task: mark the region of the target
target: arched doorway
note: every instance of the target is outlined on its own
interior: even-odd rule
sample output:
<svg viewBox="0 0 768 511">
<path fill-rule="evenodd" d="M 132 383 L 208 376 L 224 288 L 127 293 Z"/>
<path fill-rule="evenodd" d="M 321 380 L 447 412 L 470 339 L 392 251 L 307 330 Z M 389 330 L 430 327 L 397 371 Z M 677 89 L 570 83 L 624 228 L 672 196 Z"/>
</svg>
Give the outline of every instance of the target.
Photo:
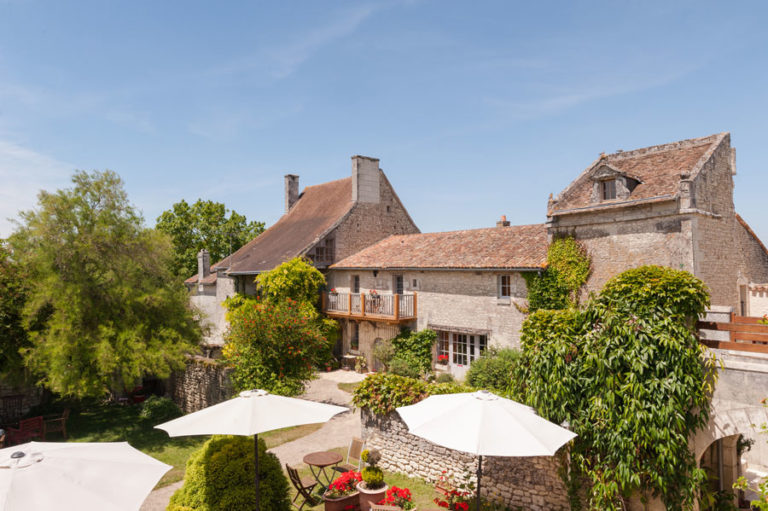
<svg viewBox="0 0 768 511">
<path fill-rule="evenodd" d="M 699 466 L 706 471 L 708 479 L 708 488 L 715 497 L 715 503 L 702 503 L 701 511 L 717 511 L 723 509 L 738 509 L 740 497 L 744 498 L 739 491 L 733 489 L 733 485 L 742 474 L 740 462 L 740 434 L 735 434 L 717 439 L 708 446 L 699 459 Z"/>
</svg>

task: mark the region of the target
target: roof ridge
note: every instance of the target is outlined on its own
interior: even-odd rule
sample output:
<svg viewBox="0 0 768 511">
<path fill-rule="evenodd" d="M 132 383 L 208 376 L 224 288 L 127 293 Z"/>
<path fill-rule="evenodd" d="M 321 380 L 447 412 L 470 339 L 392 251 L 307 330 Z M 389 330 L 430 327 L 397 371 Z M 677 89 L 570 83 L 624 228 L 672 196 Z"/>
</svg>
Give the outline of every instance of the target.
<svg viewBox="0 0 768 511">
<path fill-rule="evenodd" d="M 415 233 L 392 235 L 388 237 L 406 237 L 428 235 L 448 234 L 455 233 L 473 232 L 485 230 L 510 229 L 515 228 L 543 226 L 547 224 L 543 223 L 512 225 L 500 227 L 496 226 L 484 227 L 446 231 L 439 231 Z"/>
<path fill-rule="evenodd" d="M 618 160 L 661 152 L 699 146 L 707 144 L 711 144 L 723 138 L 729 132 L 720 132 L 722 133 L 712 134 L 707 136 L 681 140 L 667 143 L 654 145 L 635 149 L 627 151 L 616 152 L 608 154 L 597 160 L 609 159 Z"/>
</svg>

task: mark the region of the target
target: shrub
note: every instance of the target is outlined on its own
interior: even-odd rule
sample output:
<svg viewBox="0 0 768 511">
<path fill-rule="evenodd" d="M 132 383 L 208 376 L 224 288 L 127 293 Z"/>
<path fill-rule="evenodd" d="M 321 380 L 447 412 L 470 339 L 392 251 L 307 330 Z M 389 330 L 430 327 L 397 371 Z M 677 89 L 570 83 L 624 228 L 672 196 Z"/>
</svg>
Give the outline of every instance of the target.
<svg viewBox="0 0 768 511">
<path fill-rule="evenodd" d="M 405 377 L 419 379 L 424 373 L 421 371 L 419 361 L 410 353 L 406 352 L 395 355 L 390 361 L 389 366 L 389 371 L 393 374 Z"/>
<path fill-rule="evenodd" d="M 437 337 L 436 332 L 427 329 L 417 332 L 412 332 L 407 329 L 403 329 L 399 335 L 392 339 L 392 343 L 395 353 L 394 358 L 402 358 L 414 367 L 417 373 L 421 375 L 430 373 L 432 369 L 432 349 Z M 392 363 L 396 363 L 393 358 Z M 403 362 L 397 362 L 402 365 Z"/>
<path fill-rule="evenodd" d="M 249 511 L 253 509 L 255 498 L 253 438 L 238 436 L 214 436 L 203 445 L 201 449 L 193 454 L 187 462 L 184 484 L 171 498 L 167 511 Z M 290 507 L 288 482 L 275 455 L 266 452 L 266 446 L 263 440 L 259 439 L 258 447 L 259 453 L 260 503 L 262 509 L 273 511 L 290 511 Z"/>
<path fill-rule="evenodd" d="M 389 369 L 391 361 L 395 354 L 395 349 L 390 339 L 378 341 L 374 346 L 373 351 L 373 357 L 387 369 Z"/>
<path fill-rule="evenodd" d="M 183 413 L 177 404 L 169 398 L 152 395 L 146 400 L 142 404 L 141 410 L 139 414 L 140 418 L 148 422 L 157 424 L 168 421 L 183 415 Z"/>
<path fill-rule="evenodd" d="M 439 384 L 442 383 L 450 383 L 454 382 L 454 380 L 453 376 L 449 373 L 444 372 L 439 374 L 438 374 L 435 380 L 435 382 Z"/>
<path fill-rule="evenodd" d="M 482 354 L 480 358 L 472 362 L 467 374 L 467 382 L 471 387 L 500 391 L 506 391 L 510 387 L 512 380 L 515 367 L 521 357 L 522 353 L 518 350 L 506 348 L 500 349 L 494 348 L 490 348 Z"/>
<path fill-rule="evenodd" d="M 376 466 L 371 466 L 363 468 L 361 472 L 362 479 L 365 483 L 365 489 L 375 490 L 384 486 L 384 475 L 382 469 Z"/>
<path fill-rule="evenodd" d="M 466 392 L 472 391 L 469 387 L 455 383 L 433 383 L 429 384 L 421 380 L 387 373 L 374 373 L 366 377 L 355 390 L 353 396 L 353 404 L 359 408 L 367 408 L 376 415 L 385 415 L 393 411 L 398 407 L 414 404 L 430 395 Z"/>
</svg>

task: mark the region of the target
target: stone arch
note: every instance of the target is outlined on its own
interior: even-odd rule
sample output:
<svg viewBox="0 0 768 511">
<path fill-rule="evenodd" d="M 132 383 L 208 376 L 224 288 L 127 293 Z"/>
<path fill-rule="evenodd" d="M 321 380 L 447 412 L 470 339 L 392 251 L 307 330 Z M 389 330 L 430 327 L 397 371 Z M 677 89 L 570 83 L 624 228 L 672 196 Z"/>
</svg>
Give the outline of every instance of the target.
<svg viewBox="0 0 768 511">
<path fill-rule="evenodd" d="M 733 504 L 738 506 L 738 492 L 732 489 L 733 485 L 743 473 L 737 449 L 738 441 L 741 435 L 737 434 L 716 439 L 708 446 L 697 460 L 699 467 L 707 472 L 709 489 L 713 492 L 721 492 L 730 495 Z"/>
</svg>

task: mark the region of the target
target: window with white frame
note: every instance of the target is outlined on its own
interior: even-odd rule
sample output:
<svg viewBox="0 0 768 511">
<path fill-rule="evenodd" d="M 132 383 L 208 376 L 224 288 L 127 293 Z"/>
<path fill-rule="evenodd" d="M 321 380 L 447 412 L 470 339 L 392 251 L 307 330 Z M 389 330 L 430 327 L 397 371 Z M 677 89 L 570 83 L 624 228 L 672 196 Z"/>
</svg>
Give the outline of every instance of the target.
<svg viewBox="0 0 768 511">
<path fill-rule="evenodd" d="M 468 364 L 468 336 L 465 334 L 458 334 L 454 333 L 452 346 L 453 348 L 453 364 L 463 366 Z"/>
<path fill-rule="evenodd" d="M 511 275 L 498 275 L 498 298 L 510 298 L 512 286 L 511 285 Z"/>
</svg>

